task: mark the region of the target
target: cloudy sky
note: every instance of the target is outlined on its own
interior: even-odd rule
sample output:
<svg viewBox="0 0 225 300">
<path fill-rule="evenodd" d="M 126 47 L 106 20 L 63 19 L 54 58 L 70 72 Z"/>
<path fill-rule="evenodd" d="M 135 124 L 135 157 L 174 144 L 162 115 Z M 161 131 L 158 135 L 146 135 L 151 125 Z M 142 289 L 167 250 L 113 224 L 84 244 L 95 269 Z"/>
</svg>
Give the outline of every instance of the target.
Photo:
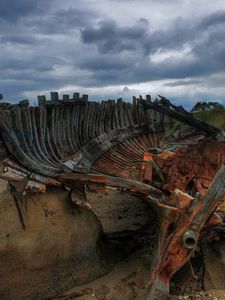
<svg viewBox="0 0 225 300">
<path fill-rule="evenodd" d="M 225 0 L 68 0 L 0 0 L 0 93 L 4 94 L 4 100 L 13 102 L 26 98 L 33 100 L 37 94 L 46 94 L 50 91 L 88 93 L 92 99 L 117 98 L 149 93 L 153 96 L 160 94 L 187 106 L 198 100 L 210 100 L 225 103 Z"/>
</svg>

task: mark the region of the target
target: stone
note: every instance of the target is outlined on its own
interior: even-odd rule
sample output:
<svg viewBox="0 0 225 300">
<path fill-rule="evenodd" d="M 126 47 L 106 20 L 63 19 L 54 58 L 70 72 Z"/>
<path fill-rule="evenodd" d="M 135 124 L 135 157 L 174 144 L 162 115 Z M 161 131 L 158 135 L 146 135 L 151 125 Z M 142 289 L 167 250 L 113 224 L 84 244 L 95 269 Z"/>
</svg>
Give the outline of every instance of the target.
<svg viewBox="0 0 225 300">
<path fill-rule="evenodd" d="M 100 257 L 101 253 L 98 248 L 99 240 L 102 230 L 102 226 L 94 214 L 89 210 L 82 208 L 77 209 L 75 205 L 71 202 L 69 192 L 58 189 L 53 189 L 43 194 L 27 194 L 24 199 L 24 203 L 27 226 L 26 231 L 22 228 L 13 198 L 2 183 L 2 192 L 0 192 L 0 297 L 1 300 L 40 300 L 57 295 L 60 295 L 73 286 L 84 284 L 93 280 L 109 271 L 109 267 L 103 263 Z"/>
<path fill-rule="evenodd" d="M 207 290 L 215 289 L 220 290 L 225 290 L 225 279 L 224 281 L 225 275 L 225 241 L 221 241 L 219 242 L 215 242 L 211 245 L 205 244 L 202 246 L 202 250 L 204 259 L 205 269 L 204 284 L 204 288 Z"/>
<path fill-rule="evenodd" d="M 93 294 L 93 289 L 91 288 L 87 288 L 83 290 L 83 293 L 87 295 L 89 295 Z"/>
<path fill-rule="evenodd" d="M 106 294 L 107 296 L 110 292 L 109 286 L 108 288 L 106 285 L 102 285 L 101 287 L 96 290 L 95 295 L 98 300 L 102 300 L 106 299 Z"/>
<path fill-rule="evenodd" d="M 133 281 L 136 286 L 140 289 L 146 289 L 147 287 L 147 283 L 145 282 L 145 278 L 140 276 L 138 276 L 134 278 Z"/>
</svg>

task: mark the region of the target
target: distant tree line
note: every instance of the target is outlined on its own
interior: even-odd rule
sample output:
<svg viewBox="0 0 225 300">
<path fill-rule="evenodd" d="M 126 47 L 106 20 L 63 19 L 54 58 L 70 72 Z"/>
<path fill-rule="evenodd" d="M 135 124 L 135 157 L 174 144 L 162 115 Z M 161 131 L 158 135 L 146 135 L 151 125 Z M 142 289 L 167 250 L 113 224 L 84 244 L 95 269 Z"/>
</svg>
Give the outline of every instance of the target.
<svg viewBox="0 0 225 300">
<path fill-rule="evenodd" d="M 221 104 L 217 102 L 203 102 L 199 101 L 201 102 L 197 102 L 191 110 L 191 112 L 208 111 L 208 110 L 217 109 L 221 109 L 225 107 Z"/>
</svg>

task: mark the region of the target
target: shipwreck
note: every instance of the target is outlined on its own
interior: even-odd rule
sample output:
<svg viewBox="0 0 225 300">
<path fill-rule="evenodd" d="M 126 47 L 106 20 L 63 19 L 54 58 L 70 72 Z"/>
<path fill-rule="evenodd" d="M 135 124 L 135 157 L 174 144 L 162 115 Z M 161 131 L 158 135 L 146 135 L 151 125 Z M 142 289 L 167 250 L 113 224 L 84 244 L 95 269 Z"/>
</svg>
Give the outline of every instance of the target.
<svg viewBox="0 0 225 300">
<path fill-rule="evenodd" d="M 51 100 L 46 100 L 46 96 L 38 96 L 38 106 L 30 106 L 27 99 L 16 104 L 0 103 L 0 177 L 8 181 L 22 227 L 26 231 L 26 209 L 23 199 L 25 193 L 43 193 L 50 186 L 71 190 L 71 201 L 78 205 L 91 209 L 86 197 L 86 188 L 94 192 L 112 187 L 125 193 L 134 195 L 148 203 L 152 208 L 158 223 L 151 273 L 146 299 L 168 299 L 170 281 L 174 274 L 188 261 L 195 250 L 203 230 L 224 235 L 224 212 L 220 212 L 219 207 L 225 196 L 225 132 L 196 119 L 192 113 L 188 112 L 181 106 L 175 106 L 163 96 L 152 101 L 150 96 L 133 98 L 133 102 L 125 102 L 121 99 L 97 102 L 88 100 L 88 96 L 74 93 L 72 98 L 65 94 L 60 100 L 57 92 L 51 92 Z M 175 131 L 171 129 L 177 121 L 180 129 Z"/>
</svg>

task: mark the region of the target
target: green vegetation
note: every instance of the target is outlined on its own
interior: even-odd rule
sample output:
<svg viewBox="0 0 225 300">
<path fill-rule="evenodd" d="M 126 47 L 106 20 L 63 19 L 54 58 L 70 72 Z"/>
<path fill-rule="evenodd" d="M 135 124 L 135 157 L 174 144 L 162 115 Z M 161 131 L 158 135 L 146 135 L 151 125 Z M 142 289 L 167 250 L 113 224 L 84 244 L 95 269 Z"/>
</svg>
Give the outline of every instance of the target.
<svg viewBox="0 0 225 300">
<path fill-rule="evenodd" d="M 225 106 L 224 108 L 221 104 L 214 102 L 197 102 L 191 111 L 194 117 L 204 122 L 216 127 L 225 131 Z M 179 132 L 183 128 L 184 130 L 184 123 L 181 122 L 175 119 L 171 118 L 165 129 L 164 142 L 165 144 L 175 132 Z"/>
<path fill-rule="evenodd" d="M 202 121 L 206 122 L 207 123 L 223 130 L 225 130 L 225 109 L 222 105 L 218 105 L 220 106 L 213 108 L 209 110 L 205 110 L 199 111 L 194 113 L 194 116 Z"/>
</svg>

